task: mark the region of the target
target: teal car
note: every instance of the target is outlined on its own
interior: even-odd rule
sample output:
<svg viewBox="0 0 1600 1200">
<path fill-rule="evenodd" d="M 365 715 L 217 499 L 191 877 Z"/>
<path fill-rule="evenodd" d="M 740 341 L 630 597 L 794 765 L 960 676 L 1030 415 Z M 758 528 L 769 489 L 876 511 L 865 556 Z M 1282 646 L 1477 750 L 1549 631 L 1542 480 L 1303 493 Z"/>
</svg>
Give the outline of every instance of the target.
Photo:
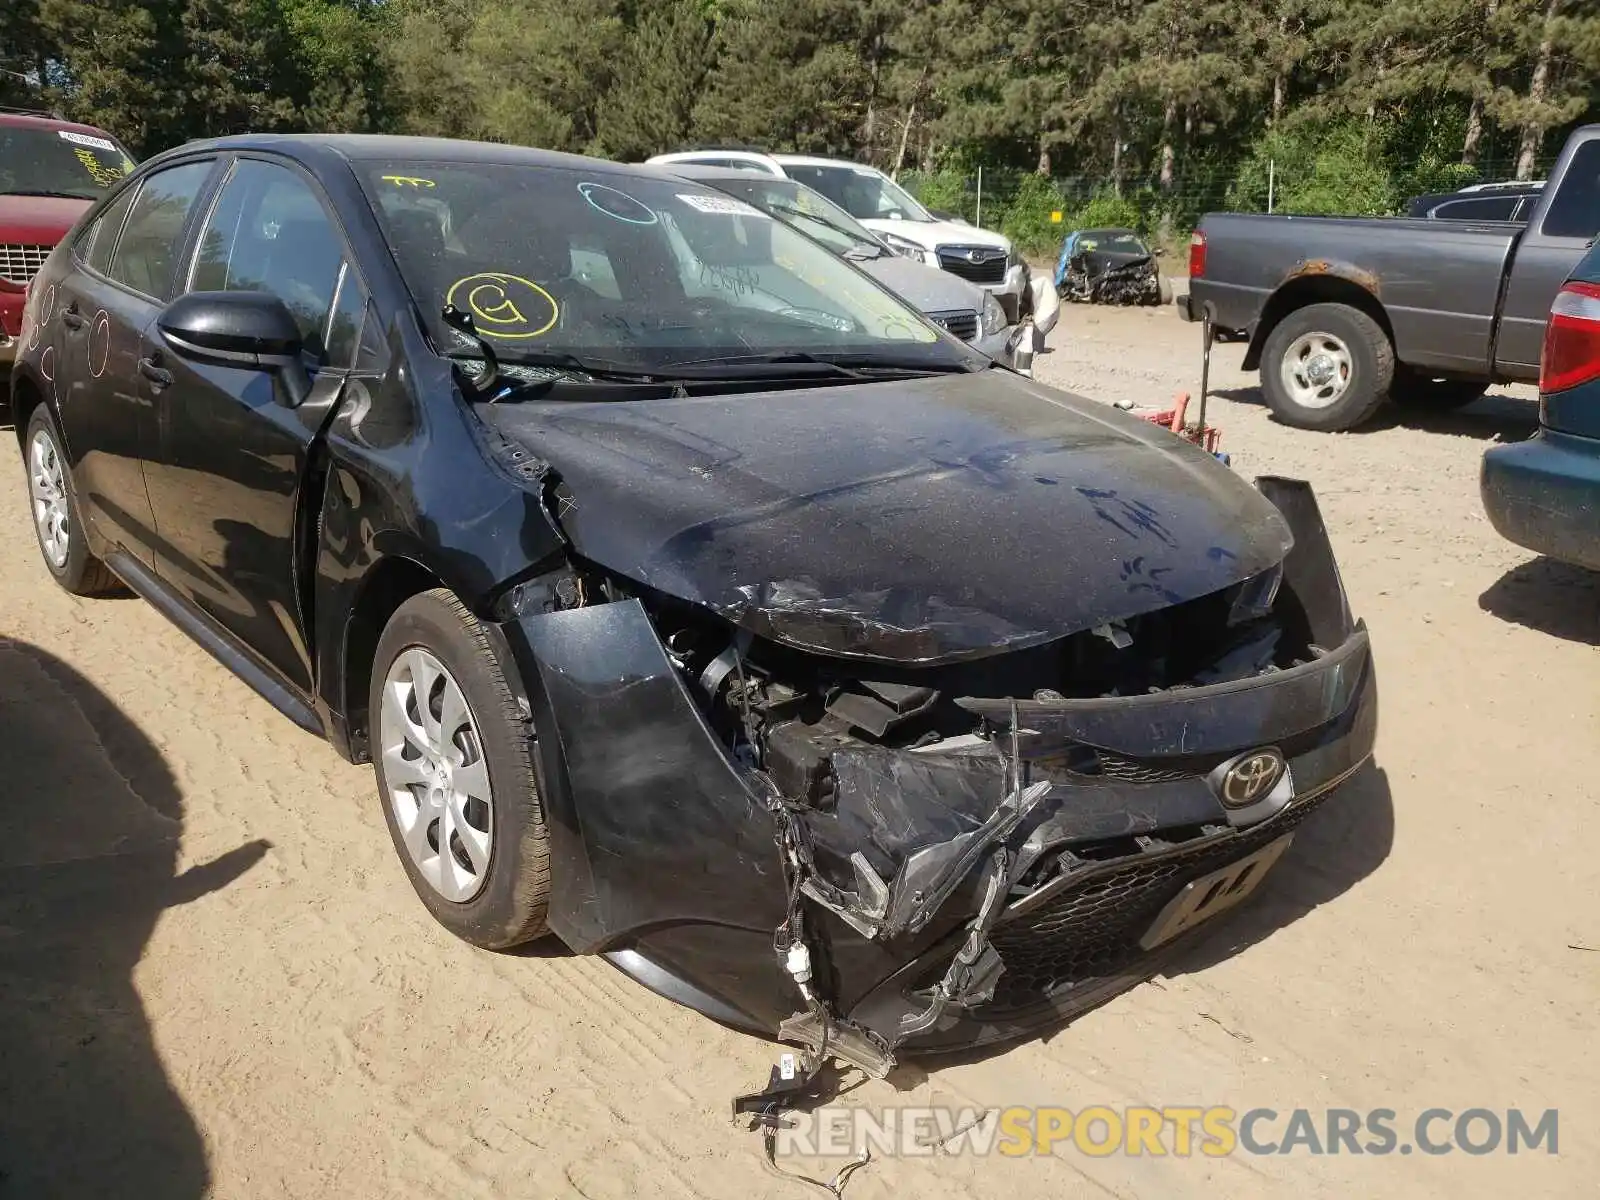
<svg viewBox="0 0 1600 1200">
<path fill-rule="evenodd" d="M 1559 561 L 1600 570 L 1600 249 L 1590 249 L 1555 298 L 1547 321 L 1540 367 L 1539 430 L 1524 442 L 1494 447 L 1485 454 L 1481 470 L 1481 497 L 1494 528 L 1510 541 Z"/>
</svg>

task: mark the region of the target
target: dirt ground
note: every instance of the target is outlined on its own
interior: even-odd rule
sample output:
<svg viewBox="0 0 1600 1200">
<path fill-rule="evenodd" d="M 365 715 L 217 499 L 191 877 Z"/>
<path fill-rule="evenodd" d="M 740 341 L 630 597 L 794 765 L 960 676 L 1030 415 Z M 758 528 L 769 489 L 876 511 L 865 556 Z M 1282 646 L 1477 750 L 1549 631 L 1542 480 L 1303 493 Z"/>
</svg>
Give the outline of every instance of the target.
<svg viewBox="0 0 1600 1200">
<path fill-rule="evenodd" d="M 35 550 L 14 443 L 6 435 L 0 454 L 0 754 L 7 775 L 0 872 L 0 1196 L 275 1197 L 788 1197 L 817 1193 L 766 1174 L 756 1138 L 730 1123 L 730 1096 L 764 1082 L 775 1049 L 656 998 L 607 965 L 541 945 L 517 956 L 482 953 L 450 939 L 414 900 L 387 838 L 369 774 L 288 724 L 141 601 L 76 601 L 52 586 Z M 1450 418 L 1327 437 L 1272 424 L 1234 346 L 1218 347 L 1211 414 L 1240 473 L 1301 475 L 1315 483 L 1355 608 L 1373 630 L 1383 702 L 1376 764 L 1308 823 L 1260 897 L 1164 975 L 1047 1038 L 963 1062 L 920 1064 L 844 1097 L 849 1105 L 1133 1105 L 1394 1109 L 1401 1132 L 1425 1108 L 1560 1109 L 1560 1153 L 1250 1157 L 957 1157 L 881 1157 L 850 1180 L 847 1197 L 1417 1197 L 1594 1195 L 1600 1121 L 1600 578 L 1538 560 L 1499 540 L 1481 514 L 1475 480 L 1482 450 L 1532 429 L 1532 400 L 1521 389 L 1497 394 Z M 1096 398 L 1160 405 L 1198 382 L 1198 332 L 1170 312 L 1071 309 L 1038 364 L 1040 378 Z"/>
</svg>

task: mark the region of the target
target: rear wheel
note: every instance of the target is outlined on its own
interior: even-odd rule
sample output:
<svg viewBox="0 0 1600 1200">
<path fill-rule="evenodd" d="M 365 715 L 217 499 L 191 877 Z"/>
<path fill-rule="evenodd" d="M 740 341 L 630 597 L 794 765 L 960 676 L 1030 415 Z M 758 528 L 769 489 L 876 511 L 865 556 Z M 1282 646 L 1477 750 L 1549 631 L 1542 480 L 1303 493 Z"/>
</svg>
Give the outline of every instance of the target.
<svg viewBox="0 0 1600 1200">
<path fill-rule="evenodd" d="M 1365 423 L 1386 398 L 1394 372 L 1393 348 L 1384 330 L 1366 313 L 1341 303 L 1310 305 L 1289 314 L 1269 333 L 1259 365 L 1262 385 L 1269 407 L 1282 422 L 1296 427 L 1322 431 L 1343 431 Z"/>
<path fill-rule="evenodd" d="M 369 700 L 374 765 L 385 819 L 403 866 L 420 899 L 438 921 L 462 940 L 491 949 L 507 948 L 544 934 L 550 884 L 549 846 L 535 774 L 533 734 L 506 682 L 506 671 L 473 614 L 450 593 L 441 589 L 415 596 L 397 609 L 378 642 Z"/>
<path fill-rule="evenodd" d="M 1487 389 L 1487 383 L 1474 381 L 1433 377 L 1397 363 L 1390 389 L 1390 397 L 1401 407 L 1415 411 L 1447 411 L 1462 407 L 1480 398 Z"/>
<path fill-rule="evenodd" d="M 1165 275 L 1158 275 L 1158 300 L 1161 306 L 1172 305 L 1174 297 L 1171 281 Z"/>
<path fill-rule="evenodd" d="M 90 552 L 79 515 L 72 478 L 52 412 L 46 403 L 34 407 L 24 435 L 24 450 L 28 480 L 30 511 L 42 556 L 55 581 L 68 592 L 82 596 L 100 595 L 122 590 L 116 576 Z"/>
</svg>

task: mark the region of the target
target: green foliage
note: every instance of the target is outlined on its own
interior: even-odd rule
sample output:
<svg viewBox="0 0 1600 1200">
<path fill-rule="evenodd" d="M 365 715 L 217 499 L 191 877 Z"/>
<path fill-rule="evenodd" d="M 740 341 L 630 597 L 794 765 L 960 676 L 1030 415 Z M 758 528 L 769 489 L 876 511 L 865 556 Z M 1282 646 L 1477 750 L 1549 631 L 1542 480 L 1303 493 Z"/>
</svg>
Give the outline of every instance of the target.
<svg viewBox="0 0 1600 1200">
<path fill-rule="evenodd" d="M 1248 210 L 1266 210 L 1271 189 L 1273 211 L 1315 215 L 1380 215 L 1394 211 L 1398 201 L 1394 182 L 1383 158 L 1384 146 L 1379 132 L 1361 119 L 1342 119 L 1323 122 L 1303 122 L 1290 129 L 1271 132 L 1259 139 L 1249 157 L 1242 163 L 1227 197 L 1229 208 Z"/>
<path fill-rule="evenodd" d="M 968 177 L 960 171 L 946 169 L 927 173 L 913 172 L 902 175 L 898 182 L 928 209 L 961 215 L 964 219 L 971 220 L 975 217 L 975 193 L 969 196 Z"/>
<path fill-rule="evenodd" d="M 1029 0 L 0 0 L 0 102 L 53 108 L 111 130 L 144 155 L 198 136 L 241 129 L 373 130 L 505 140 L 635 159 L 690 143 L 735 142 L 860 158 L 902 174 L 929 206 L 978 217 L 977 169 L 984 169 L 983 224 L 1005 228 L 1026 245 L 1057 238 L 1048 214 L 1064 205 L 1075 221 L 1100 202 L 1111 219 L 1169 237 L 1219 206 L 1264 208 L 1271 169 L 1275 206 L 1291 212 L 1390 212 L 1411 195 L 1541 170 L 1574 121 L 1600 116 L 1600 6 L 1586 0 Z"/>
<path fill-rule="evenodd" d="M 1143 207 L 1134 197 L 1117 194 L 1108 188 L 1094 193 L 1086 202 L 1071 213 L 1068 228 L 1130 228 L 1144 232 L 1150 227 L 1149 215 L 1153 207 L 1149 195 Z"/>
<path fill-rule="evenodd" d="M 1036 174 L 1031 174 L 1023 178 L 1000 217 L 999 227 L 1024 254 L 1044 251 L 1059 243 L 1063 226 L 1051 220 L 1052 213 L 1064 213 L 1068 203 L 1053 181 Z"/>
</svg>

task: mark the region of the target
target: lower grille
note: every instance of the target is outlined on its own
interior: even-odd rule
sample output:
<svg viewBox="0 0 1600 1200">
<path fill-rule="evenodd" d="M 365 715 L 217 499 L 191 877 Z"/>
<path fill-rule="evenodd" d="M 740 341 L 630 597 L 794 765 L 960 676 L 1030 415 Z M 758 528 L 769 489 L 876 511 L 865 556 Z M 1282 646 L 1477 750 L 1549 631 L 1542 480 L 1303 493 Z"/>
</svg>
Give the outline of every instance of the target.
<svg viewBox="0 0 1600 1200">
<path fill-rule="evenodd" d="M 998 284 L 1004 281 L 1006 273 L 1007 253 L 1003 250 L 991 247 L 952 247 L 939 247 L 937 252 L 941 268 L 970 281 L 983 284 Z"/>
<path fill-rule="evenodd" d="M 0 244 L 0 279 L 19 285 L 26 285 L 42 267 L 52 248 L 46 245 L 14 244 Z"/>
<path fill-rule="evenodd" d="M 1005 965 L 994 999 L 982 1011 L 997 1013 L 1031 1008 L 1066 989 L 1078 989 L 1125 970 L 1147 953 L 1137 944 L 1161 911 L 1187 883 L 1255 851 L 1295 828 L 1332 793 L 1311 799 L 1264 824 L 1188 852 L 1170 852 L 1085 875 L 1082 883 L 1070 884 L 1039 907 L 999 925 L 989 937 Z"/>
<path fill-rule="evenodd" d="M 972 341 L 977 335 L 979 324 L 978 315 L 974 312 L 930 313 L 932 320 L 962 341 Z"/>
</svg>

